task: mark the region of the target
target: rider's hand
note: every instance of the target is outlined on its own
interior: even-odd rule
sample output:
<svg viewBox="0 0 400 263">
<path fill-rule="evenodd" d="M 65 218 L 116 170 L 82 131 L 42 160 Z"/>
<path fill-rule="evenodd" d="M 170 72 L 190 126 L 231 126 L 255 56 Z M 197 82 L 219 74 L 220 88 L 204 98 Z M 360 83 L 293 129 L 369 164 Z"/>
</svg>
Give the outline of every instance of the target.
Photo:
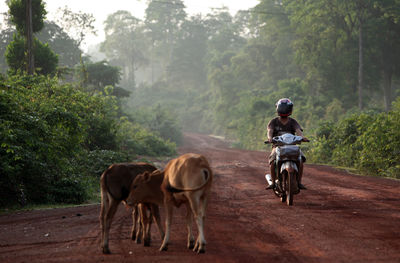
<svg viewBox="0 0 400 263">
<path fill-rule="evenodd" d="M 272 138 L 268 138 L 268 142 L 271 143 L 273 142 L 273 139 Z"/>
<path fill-rule="evenodd" d="M 302 139 L 303 142 L 310 142 L 310 140 L 308 138 L 304 137 Z"/>
</svg>

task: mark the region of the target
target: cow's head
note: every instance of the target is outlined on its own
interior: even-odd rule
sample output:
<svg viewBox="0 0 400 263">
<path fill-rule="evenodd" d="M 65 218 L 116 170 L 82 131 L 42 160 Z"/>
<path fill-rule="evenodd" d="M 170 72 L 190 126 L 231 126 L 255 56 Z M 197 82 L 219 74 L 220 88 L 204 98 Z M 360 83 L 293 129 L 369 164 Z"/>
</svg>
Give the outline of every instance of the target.
<svg viewBox="0 0 400 263">
<path fill-rule="evenodd" d="M 142 202 L 149 202 L 150 199 L 154 199 L 154 194 L 156 194 L 155 188 L 158 185 L 154 183 L 156 175 L 160 175 L 162 173 L 158 170 L 157 170 L 152 173 L 148 172 L 147 171 L 142 174 L 138 175 L 133 181 L 130 188 L 130 192 L 128 198 L 126 199 L 126 203 L 131 206 Z"/>
</svg>

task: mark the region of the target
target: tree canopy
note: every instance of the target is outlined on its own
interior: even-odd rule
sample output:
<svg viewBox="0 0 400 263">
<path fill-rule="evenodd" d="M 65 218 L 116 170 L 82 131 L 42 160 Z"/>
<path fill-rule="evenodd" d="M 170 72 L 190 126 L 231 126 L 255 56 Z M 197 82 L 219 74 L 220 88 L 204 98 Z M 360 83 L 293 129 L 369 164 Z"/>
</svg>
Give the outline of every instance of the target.
<svg viewBox="0 0 400 263">
<path fill-rule="evenodd" d="M 9 7 L 9 11 L 11 22 L 15 24 L 17 30 L 21 35 L 25 35 L 26 31 L 26 5 L 27 1 L 23 0 L 11 0 L 7 2 Z M 45 8 L 45 3 L 41 0 L 32 0 L 32 22 L 33 32 L 39 32 L 44 26 L 44 21 L 46 17 L 47 12 Z"/>
</svg>

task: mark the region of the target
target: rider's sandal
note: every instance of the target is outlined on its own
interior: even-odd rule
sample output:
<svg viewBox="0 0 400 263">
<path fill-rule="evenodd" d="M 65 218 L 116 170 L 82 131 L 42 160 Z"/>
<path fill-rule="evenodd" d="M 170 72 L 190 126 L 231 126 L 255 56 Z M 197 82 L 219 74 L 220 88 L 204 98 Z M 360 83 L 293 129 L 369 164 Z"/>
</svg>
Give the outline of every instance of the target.
<svg viewBox="0 0 400 263">
<path fill-rule="evenodd" d="M 308 189 L 302 184 L 300 182 L 298 185 L 299 189 L 306 190 Z"/>
<path fill-rule="evenodd" d="M 265 190 L 274 189 L 275 188 L 275 184 L 274 183 L 269 185 L 265 188 Z"/>
</svg>

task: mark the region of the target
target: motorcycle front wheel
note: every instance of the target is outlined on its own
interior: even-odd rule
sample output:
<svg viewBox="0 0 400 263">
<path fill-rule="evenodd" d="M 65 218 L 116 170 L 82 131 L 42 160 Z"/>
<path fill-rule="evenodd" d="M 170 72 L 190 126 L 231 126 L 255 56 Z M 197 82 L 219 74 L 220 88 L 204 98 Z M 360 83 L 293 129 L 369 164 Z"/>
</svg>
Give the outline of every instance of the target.
<svg viewBox="0 0 400 263">
<path fill-rule="evenodd" d="M 286 194 L 287 196 L 286 201 L 288 206 L 292 206 L 293 204 L 294 193 L 295 189 L 294 184 L 295 183 L 297 182 L 296 177 L 296 176 L 295 172 L 290 172 L 287 177 Z"/>
</svg>

